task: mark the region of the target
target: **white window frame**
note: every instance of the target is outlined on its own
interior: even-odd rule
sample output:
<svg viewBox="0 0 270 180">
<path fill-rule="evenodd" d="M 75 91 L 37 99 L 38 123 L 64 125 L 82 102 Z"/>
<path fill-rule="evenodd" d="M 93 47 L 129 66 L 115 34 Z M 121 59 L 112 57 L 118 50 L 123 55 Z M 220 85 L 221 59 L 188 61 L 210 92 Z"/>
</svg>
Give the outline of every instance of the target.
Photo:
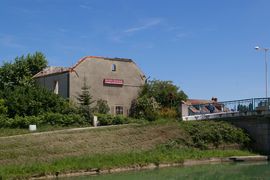
<svg viewBox="0 0 270 180">
<path fill-rule="evenodd" d="M 115 72 L 117 69 L 116 64 L 112 64 L 111 69 L 111 71 Z"/>
</svg>

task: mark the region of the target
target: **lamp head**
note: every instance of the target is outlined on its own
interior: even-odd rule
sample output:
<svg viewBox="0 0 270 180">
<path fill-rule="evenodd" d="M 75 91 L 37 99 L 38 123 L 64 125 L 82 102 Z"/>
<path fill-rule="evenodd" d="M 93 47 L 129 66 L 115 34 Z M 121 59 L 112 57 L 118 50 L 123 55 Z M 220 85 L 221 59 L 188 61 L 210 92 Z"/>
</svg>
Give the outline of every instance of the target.
<svg viewBox="0 0 270 180">
<path fill-rule="evenodd" d="M 260 47 L 259 46 L 255 46 L 254 49 L 256 50 L 260 50 Z"/>
</svg>

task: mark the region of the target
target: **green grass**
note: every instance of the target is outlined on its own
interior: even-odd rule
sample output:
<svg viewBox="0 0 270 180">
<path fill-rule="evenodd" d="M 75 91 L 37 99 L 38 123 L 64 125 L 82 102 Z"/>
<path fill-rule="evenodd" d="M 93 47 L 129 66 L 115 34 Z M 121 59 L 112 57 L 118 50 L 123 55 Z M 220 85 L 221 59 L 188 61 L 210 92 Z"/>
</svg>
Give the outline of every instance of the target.
<svg viewBox="0 0 270 180">
<path fill-rule="evenodd" d="M 89 126 L 59 126 L 44 125 L 40 126 L 37 126 L 37 131 L 31 132 L 30 133 L 29 129 L 17 128 L 0 128 L 0 137 L 11 136 L 25 134 L 35 133 L 40 132 L 45 132 L 59 130 L 75 128 L 84 127 L 91 127 Z"/>
<path fill-rule="evenodd" d="M 93 168 L 103 168 L 124 167 L 138 165 L 145 165 L 149 163 L 165 163 L 182 162 L 186 159 L 201 159 L 213 157 L 223 157 L 247 155 L 251 155 L 251 152 L 240 150 L 235 147 L 225 150 L 217 149 L 223 148 L 227 145 L 240 145 L 237 147 L 244 147 L 245 138 L 238 137 L 246 137 L 245 133 L 231 125 L 218 122 L 178 122 L 174 120 L 169 121 L 165 119 L 161 119 L 151 123 L 131 124 L 127 125 L 93 129 L 87 129 L 76 131 L 64 131 L 52 133 L 40 134 L 5 138 L 1 138 L 0 155 L 0 175 L 3 179 L 10 178 L 28 178 L 32 176 L 39 175 L 51 174 L 90 169 Z M 39 131 L 55 130 L 59 127 L 41 127 Z M 2 134 L 12 133 L 11 128 Z"/>
<path fill-rule="evenodd" d="M 4 178 L 28 178 L 34 175 L 35 176 L 54 174 L 57 172 L 63 173 L 64 172 L 68 172 L 80 170 L 85 170 L 93 168 L 106 169 L 117 167 L 125 167 L 137 165 L 141 166 L 146 164 L 153 163 L 157 164 L 164 163 L 182 162 L 186 159 L 201 159 L 213 157 L 224 157 L 246 155 L 251 155 L 253 154 L 247 151 L 235 150 L 200 150 L 191 148 L 175 149 L 168 149 L 161 147 L 148 151 L 140 152 L 119 153 L 113 154 L 99 154 L 87 156 L 69 157 L 47 163 L 37 163 L 17 165 L 12 165 L 8 166 L 0 167 L 0 175 Z"/>
</svg>

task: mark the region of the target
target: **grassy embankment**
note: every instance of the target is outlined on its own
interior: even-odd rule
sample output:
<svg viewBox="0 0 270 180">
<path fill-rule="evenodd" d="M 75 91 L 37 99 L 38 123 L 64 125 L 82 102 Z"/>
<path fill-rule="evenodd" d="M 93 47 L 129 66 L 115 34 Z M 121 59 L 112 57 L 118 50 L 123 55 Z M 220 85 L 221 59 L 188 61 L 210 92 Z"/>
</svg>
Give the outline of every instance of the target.
<svg viewBox="0 0 270 180">
<path fill-rule="evenodd" d="M 4 178 L 27 177 L 50 174 L 61 173 L 79 170 L 85 170 L 93 168 L 101 168 L 99 169 L 118 167 L 124 167 L 138 165 L 144 165 L 150 163 L 162 163 L 183 162 L 184 159 L 199 159 L 213 157 L 225 157 L 237 155 L 250 155 L 250 152 L 236 148 L 245 145 L 248 141 L 247 137 L 239 130 L 229 125 L 217 124 L 211 122 L 196 123 L 190 123 L 190 124 L 174 122 L 160 123 L 142 125 L 131 125 L 98 129 L 85 130 L 70 132 L 63 132 L 48 134 L 44 134 L 7 138 L 0 138 L 1 145 L 0 148 L 0 175 Z M 226 150 L 222 149 L 225 145 L 233 145 L 234 148 Z M 209 127 L 216 130 L 212 134 Z M 227 132 L 226 136 L 221 135 Z"/>
<path fill-rule="evenodd" d="M 74 128 L 87 127 L 92 127 L 90 126 L 81 126 L 77 125 L 69 126 L 56 126 L 46 125 L 48 126 L 42 125 L 44 126 L 37 126 L 37 131 L 33 132 L 31 132 L 27 129 L 19 128 L 0 128 L 0 137 L 13 136 L 15 135 L 30 134 L 42 132 L 46 132 L 53 131 L 61 130 Z"/>
</svg>

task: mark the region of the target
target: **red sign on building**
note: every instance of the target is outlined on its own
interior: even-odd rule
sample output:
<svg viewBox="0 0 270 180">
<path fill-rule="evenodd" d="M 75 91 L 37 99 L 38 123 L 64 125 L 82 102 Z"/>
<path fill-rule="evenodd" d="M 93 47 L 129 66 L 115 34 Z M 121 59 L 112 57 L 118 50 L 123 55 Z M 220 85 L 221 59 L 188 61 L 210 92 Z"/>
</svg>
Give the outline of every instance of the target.
<svg viewBox="0 0 270 180">
<path fill-rule="evenodd" d="M 120 79 L 104 79 L 103 82 L 104 84 L 109 85 L 123 85 L 124 84 L 124 80 Z"/>
</svg>

